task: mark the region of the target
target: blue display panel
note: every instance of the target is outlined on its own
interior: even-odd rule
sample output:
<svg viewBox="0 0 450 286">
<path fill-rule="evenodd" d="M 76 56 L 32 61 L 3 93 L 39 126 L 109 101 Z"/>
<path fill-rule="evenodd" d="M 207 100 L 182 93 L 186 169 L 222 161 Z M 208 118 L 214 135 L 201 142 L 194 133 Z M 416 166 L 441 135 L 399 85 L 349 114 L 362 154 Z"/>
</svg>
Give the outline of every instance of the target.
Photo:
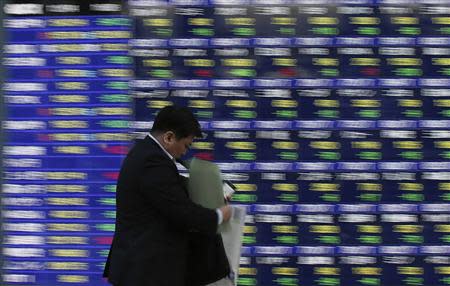
<svg viewBox="0 0 450 286">
<path fill-rule="evenodd" d="M 175 103 L 189 106 L 201 121 L 205 136 L 195 142 L 189 155 L 218 162 L 225 176 L 239 188 L 232 201 L 248 207 L 248 215 L 244 233 L 239 285 L 343 285 L 433 286 L 450 284 L 450 208 L 450 133 L 449 32 L 450 2 L 437 0 L 397 1 L 189 1 L 132 1 L 128 3 L 131 17 L 119 16 L 123 7 L 121 1 L 64 1 L 64 5 L 26 0 L 31 6 L 5 6 L 8 35 L 4 63 L 8 70 L 8 80 L 4 86 L 8 117 L 4 125 L 8 139 L 4 149 L 4 183 L 2 187 L 3 242 L 4 258 L 2 285 L 105 285 L 101 275 L 114 228 L 115 206 L 115 184 L 120 163 L 133 137 L 130 128 L 142 136 L 151 126 L 151 121 L 161 107 Z"/>
<path fill-rule="evenodd" d="M 218 162 L 225 177 L 238 187 L 231 201 L 247 207 L 249 213 L 244 230 L 244 245 L 238 285 L 251 286 L 301 285 L 310 286 L 343 286 L 350 285 L 405 286 L 414 285 L 433 286 L 450 284 L 449 228 L 449 115 L 450 1 L 349 1 L 296 0 L 292 1 L 176 1 L 129 1 L 134 33 L 130 52 L 135 61 L 135 79 L 130 83 L 136 121 L 133 126 L 138 134 L 144 135 L 155 115 L 164 106 L 178 104 L 190 107 L 201 121 L 205 138 L 195 141 L 187 157 L 194 156 Z"/>
<path fill-rule="evenodd" d="M 132 141 L 129 133 L 130 121 L 133 112 L 128 93 L 128 81 L 133 75 L 131 58 L 128 54 L 128 41 L 131 37 L 131 19 L 121 15 L 123 9 L 121 1 L 66 1 L 62 4 L 55 1 L 45 4 L 41 1 L 12 1 L 4 5 L 7 16 L 4 23 L 7 34 L 4 62 L 7 70 L 7 77 L 4 89 L 7 117 L 3 123 L 6 140 L 4 147 L 2 199 L 3 233 L 3 268 L 2 285 L 107 285 L 101 276 L 114 229 L 115 209 L 115 186 L 121 162 Z"/>
</svg>

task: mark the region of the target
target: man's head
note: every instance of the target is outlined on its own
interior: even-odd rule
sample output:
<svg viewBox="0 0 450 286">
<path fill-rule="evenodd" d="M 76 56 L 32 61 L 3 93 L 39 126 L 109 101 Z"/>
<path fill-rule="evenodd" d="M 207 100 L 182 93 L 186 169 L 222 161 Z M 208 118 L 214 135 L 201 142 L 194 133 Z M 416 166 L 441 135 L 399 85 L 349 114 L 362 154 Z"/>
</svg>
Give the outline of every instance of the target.
<svg viewBox="0 0 450 286">
<path fill-rule="evenodd" d="M 200 125 L 195 117 L 189 109 L 185 107 L 167 106 L 160 110 L 155 119 L 151 131 L 152 134 L 172 156 L 178 159 L 186 153 L 195 137 L 201 138 L 202 136 Z"/>
</svg>

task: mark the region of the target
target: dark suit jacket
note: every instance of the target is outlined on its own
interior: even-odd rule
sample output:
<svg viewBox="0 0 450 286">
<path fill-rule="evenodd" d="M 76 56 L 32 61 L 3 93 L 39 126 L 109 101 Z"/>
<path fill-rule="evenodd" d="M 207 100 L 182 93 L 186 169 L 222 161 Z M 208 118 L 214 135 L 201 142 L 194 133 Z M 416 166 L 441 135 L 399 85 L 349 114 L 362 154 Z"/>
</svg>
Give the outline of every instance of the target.
<svg viewBox="0 0 450 286">
<path fill-rule="evenodd" d="M 228 262 L 225 255 L 220 235 L 216 235 L 217 223 L 217 215 L 215 211 L 201 207 L 190 200 L 183 179 L 179 174 L 175 164 L 153 140 L 147 137 L 143 140 L 138 140 L 123 162 L 117 185 L 117 207 L 116 228 L 111 248 L 105 268 L 104 276 L 113 284 L 123 286 L 193 286 L 202 285 L 225 277 L 229 271 Z M 200 267 L 205 267 L 209 262 L 213 268 L 209 273 L 200 271 Z"/>
</svg>

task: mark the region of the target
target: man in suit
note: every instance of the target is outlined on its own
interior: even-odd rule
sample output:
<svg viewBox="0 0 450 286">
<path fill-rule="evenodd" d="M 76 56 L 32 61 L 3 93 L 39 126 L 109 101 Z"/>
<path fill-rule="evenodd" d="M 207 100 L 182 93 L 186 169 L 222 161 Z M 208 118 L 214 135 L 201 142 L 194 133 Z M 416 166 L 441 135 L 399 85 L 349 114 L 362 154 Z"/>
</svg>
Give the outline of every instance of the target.
<svg viewBox="0 0 450 286">
<path fill-rule="evenodd" d="M 201 137 L 200 125 L 188 108 L 170 106 L 162 109 L 156 117 L 151 131 L 145 139 L 137 141 L 124 160 L 118 179 L 116 196 L 117 206 L 116 227 L 112 245 L 105 268 L 104 276 L 115 286 L 192 286 L 208 284 L 224 277 L 230 272 L 220 236 L 216 234 L 218 225 L 231 217 L 231 206 L 225 206 L 216 210 L 207 209 L 192 202 L 189 198 L 183 177 L 179 175 L 175 161 L 185 154 L 195 137 Z M 206 276 L 194 265 L 207 266 L 208 260 L 213 262 L 215 269 L 208 269 Z M 197 252 L 200 256 L 201 261 L 195 261 Z M 197 241 L 202 241 L 201 246 Z"/>
</svg>

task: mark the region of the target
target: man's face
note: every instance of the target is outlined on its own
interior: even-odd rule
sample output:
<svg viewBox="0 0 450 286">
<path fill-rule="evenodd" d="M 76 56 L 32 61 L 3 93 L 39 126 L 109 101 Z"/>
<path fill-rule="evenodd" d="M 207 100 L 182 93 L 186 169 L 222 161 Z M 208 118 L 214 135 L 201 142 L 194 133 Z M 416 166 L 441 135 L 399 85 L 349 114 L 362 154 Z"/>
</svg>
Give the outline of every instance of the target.
<svg viewBox="0 0 450 286">
<path fill-rule="evenodd" d="M 169 134 L 165 133 L 168 135 L 165 139 L 167 152 L 171 154 L 174 158 L 178 159 L 182 157 L 188 150 L 193 142 L 194 136 L 190 136 L 178 139 L 176 137 L 173 133 Z"/>
</svg>

